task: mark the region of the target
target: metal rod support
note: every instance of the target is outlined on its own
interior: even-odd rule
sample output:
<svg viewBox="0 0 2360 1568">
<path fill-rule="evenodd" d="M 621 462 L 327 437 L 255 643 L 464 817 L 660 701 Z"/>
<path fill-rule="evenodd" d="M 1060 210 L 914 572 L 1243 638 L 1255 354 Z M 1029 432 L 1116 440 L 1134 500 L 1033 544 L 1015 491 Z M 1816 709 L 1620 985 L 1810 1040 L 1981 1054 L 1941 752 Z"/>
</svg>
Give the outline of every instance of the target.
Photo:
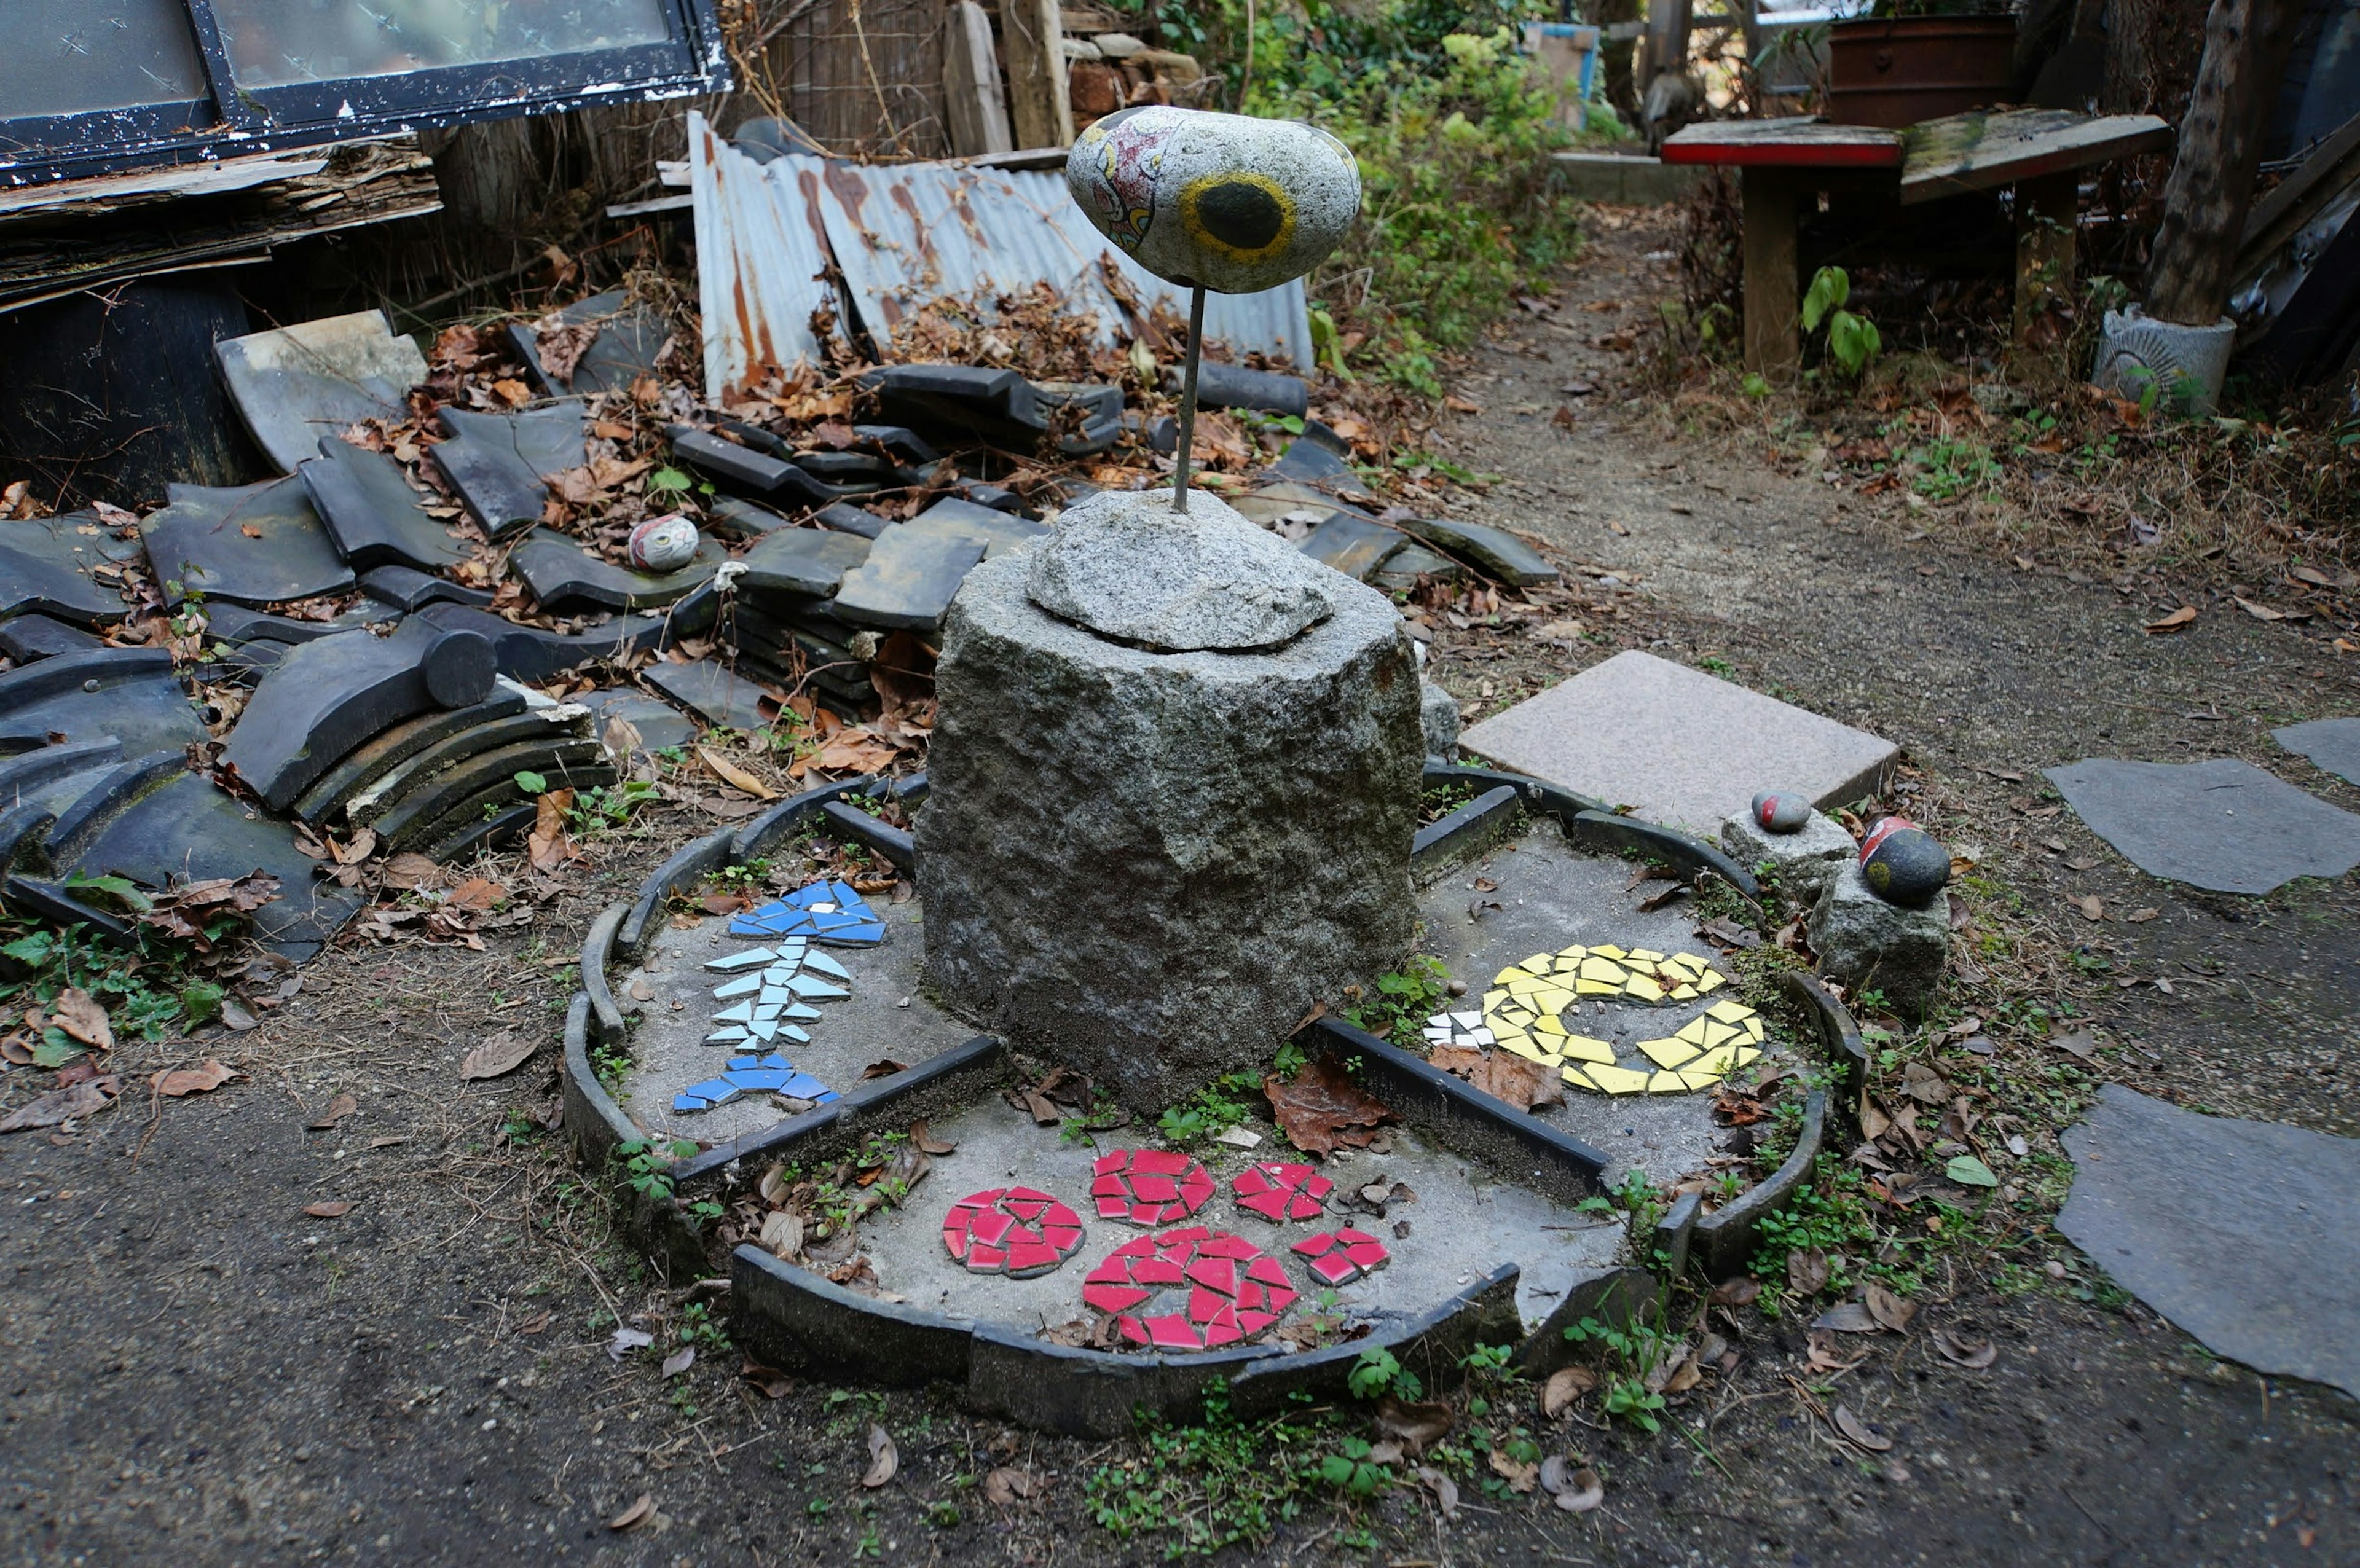
<svg viewBox="0 0 2360 1568">
<path fill-rule="evenodd" d="M 1196 409 L 1198 372 L 1206 290 L 1198 285 L 1191 289 L 1190 312 L 1182 394 L 1178 419 L 1174 498 L 1174 511 L 1186 514 L 1195 418 Z"/>
</svg>

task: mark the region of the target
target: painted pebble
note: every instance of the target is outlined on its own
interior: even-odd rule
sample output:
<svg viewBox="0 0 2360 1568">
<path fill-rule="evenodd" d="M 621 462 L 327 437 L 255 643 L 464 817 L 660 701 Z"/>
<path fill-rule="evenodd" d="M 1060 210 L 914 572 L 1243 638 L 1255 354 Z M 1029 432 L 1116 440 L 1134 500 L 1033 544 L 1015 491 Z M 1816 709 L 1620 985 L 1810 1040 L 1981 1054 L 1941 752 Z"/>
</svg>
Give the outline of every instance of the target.
<svg viewBox="0 0 2360 1568">
<path fill-rule="evenodd" d="M 1860 852 L 1863 876 L 1874 891 L 1890 902 L 1907 907 L 1922 907 L 1949 882 L 1950 871 L 1950 855 L 1940 843 L 1906 819 L 1896 816 L 1880 819 L 1863 840 Z"/>
<path fill-rule="evenodd" d="M 1752 809 L 1755 823 L 1765 831 L 1779 833 L 1797 833 L 1808 823 L 1813 808 L 1808 799 L 1797 792 L 1775 790 L 1756 794 L 1753 799 Z"/>
<path fill-rule="evenodd" d="M 1098 119 L 1077 138 L 1065 164 L 1068 191 L 1095 226 L 1134 262 L 1168 281 L 1228 294 L 1272 289 L 1311 270 L 1338 245 L 1360 211 L 1360 178 L 1353 155 L 1335 136 L 1302 122 L 1272 120 L 1166 105 L 1143 105 Z"/>
<path fill-rule="evenodd" d="M 701 541 L 697 528 L 683 515 L 678 513 L 642 521 L 628 535 L 627 554 L 633 568 L 652 572 L 669 572 L 684 568 L 694 558 Z"/>
</svg>

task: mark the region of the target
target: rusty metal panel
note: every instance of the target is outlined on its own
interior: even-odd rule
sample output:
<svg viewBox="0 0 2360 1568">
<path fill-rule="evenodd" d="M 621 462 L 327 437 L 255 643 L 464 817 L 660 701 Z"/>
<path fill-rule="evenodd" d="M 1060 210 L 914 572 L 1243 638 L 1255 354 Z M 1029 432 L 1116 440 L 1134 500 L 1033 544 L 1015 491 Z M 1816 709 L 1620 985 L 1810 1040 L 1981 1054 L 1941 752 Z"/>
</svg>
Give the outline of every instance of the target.
<svg viewBox="0 0 2360 1568">
<path fill-rule="evenodd" d="M 782 166 L 818 160 L 781 158 L 765 167 L 741 153 L 715 133 L 701 114 L 691 111 L 688 132 L 707 397 L 716 399 L 769 367 L 791 374 L 799 365 L 820 363 L 820 345 L 809 324 L 814 310 L 834 301 L 823 277 L 827 264 L 827 245 L 806 197 Z"/>
</svg>

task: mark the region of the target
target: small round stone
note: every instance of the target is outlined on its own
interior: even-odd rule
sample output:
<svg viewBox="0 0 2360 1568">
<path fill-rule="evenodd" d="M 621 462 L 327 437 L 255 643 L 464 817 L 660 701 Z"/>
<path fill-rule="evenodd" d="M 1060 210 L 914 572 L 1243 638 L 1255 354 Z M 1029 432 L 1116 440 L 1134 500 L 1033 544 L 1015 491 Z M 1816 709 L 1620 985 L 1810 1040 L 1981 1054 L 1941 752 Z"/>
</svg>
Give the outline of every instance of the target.
<svg viewBox="0 0 2360 1568">
<path fill-rule="evenodd" d="M 1765 831 L 1780 833 L 1789 833 L 1800 831 L 1808 822 L 1812 808 L 1810 800 L 1797 791 L 1770 790 L 1758 793 L 1753 798 L 1752 810 L 1755 822 Z"/>
<path fill-rule="evenodd" d="M 1467 982 L 1462 979 L 1454 978 L 1448 983 L 1448 992 L 1452 997 L 1464 996 L 1469 989 Z"/>
<path fill-rule="evenodd" d="M 1922 907 L 1947 885 L 1950 872 L 1950 852 L 1938 841 L 1906 819 L 1887 816 L 1873 825 L 1861 848 L 1862 874 L 1873 890 L 1889 902 L 1908 907 Z"/>
<path fill-rule="evenodd" d="M 629 532 L 627 553 L 631 565 L 638 570 L 661 573 L 682 570 L 694 559 L 701 541 L 697 528 L 683 514 L 673 514 L 643 521 Z"/>
</svg>

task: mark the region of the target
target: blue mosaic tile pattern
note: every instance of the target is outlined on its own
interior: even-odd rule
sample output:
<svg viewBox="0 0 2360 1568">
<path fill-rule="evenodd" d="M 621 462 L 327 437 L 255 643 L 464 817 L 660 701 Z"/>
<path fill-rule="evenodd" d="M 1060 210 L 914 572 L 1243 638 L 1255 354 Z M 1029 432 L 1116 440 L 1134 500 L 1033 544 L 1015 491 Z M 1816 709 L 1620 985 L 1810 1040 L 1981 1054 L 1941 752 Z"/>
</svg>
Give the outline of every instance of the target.
<svg viewBox="0 0 2360 1568">
<path fill-rule="evenodd" d="M 732 936 L 796 938 L 844 946 L 875 946 L 885 939 L 885 924 L 858 891 L 841 881 L 814 883 L 766 906 L 733 918 L 729 930 Z"/>
<path fill-rule="evenodd" d="M 691 1086 L 674 1097 L 672 1111 L 684 1114 L 705 1111 L 728 1104 L 743 1094 L 770 1093 L 827 1105 L 841 1097 L 819 1079 L 799 1070 L 785 1057 L 775 1052 L 759 1057 L 749 1055 L 735 1058 L 721 1074 Z"/>
</svg>

